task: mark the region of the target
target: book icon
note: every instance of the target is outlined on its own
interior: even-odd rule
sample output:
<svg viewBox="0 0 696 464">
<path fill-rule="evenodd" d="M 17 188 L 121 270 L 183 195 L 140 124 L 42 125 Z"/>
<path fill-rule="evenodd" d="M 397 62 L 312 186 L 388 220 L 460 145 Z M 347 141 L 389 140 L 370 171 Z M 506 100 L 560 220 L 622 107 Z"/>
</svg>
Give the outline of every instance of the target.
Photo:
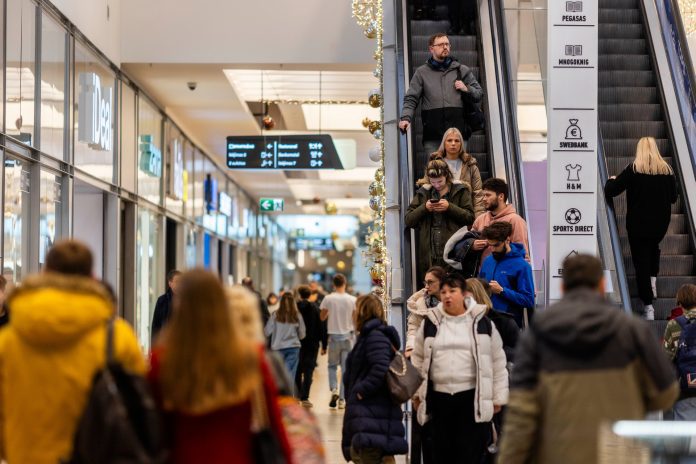
<svg viewBox="0 0 696 464">
<path fill-rule="evenodd" d="M 583 52 L 582 51 L 582 45 L 565 45 L 565 55 L 568 56 L 582 56 Z"/>
<path fill-rule="evenodd" d="M 583 10 L 583 2 L 581 1 L 566 1 L 566 12 L 576 13 L 578 12 L 582 12 Z"/>
</svg>

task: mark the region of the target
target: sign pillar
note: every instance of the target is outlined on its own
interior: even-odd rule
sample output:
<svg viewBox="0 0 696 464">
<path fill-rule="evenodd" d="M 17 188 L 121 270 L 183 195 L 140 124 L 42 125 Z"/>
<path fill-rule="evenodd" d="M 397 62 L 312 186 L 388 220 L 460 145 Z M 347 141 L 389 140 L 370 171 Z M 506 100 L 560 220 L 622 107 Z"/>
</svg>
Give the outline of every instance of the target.
<svg viewBox="0 0 696 464">
<path fill-rule="evenodd" d="M 598 0 L 553 0 L 548 2 L 548 70 L 547 74 L 548 156 L 548 183 L 549 193 L 548 206 L 549 226 L 547 266 L 549 300 L 559 300 L 561 295 L 562 262 L 568 256 L 581 253 L 597 255 L 597 185 L 598 69 Z"/>
</svg>

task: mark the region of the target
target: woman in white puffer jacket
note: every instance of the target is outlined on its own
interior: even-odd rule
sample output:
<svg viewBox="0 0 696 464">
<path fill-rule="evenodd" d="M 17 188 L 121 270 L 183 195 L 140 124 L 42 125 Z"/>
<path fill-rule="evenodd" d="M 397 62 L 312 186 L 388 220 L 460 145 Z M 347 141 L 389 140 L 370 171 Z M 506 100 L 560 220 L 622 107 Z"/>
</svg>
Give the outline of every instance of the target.
<svg viewBox="0 0 696 464">
<path fill-rule="evenodd" d="M 413 294 L 407 301 L 407 307 L 409 311 L 407 322 L 407 334 L 405 350 L 406 357 L 410 357 L 413 350 L 416 332 L 422 323 L 428 312 L 440 304 L 440 287 L 446 273 L 445 269 L 439 266 L 433 266 L 425 273 L 424 288 Z"/>
</svg>

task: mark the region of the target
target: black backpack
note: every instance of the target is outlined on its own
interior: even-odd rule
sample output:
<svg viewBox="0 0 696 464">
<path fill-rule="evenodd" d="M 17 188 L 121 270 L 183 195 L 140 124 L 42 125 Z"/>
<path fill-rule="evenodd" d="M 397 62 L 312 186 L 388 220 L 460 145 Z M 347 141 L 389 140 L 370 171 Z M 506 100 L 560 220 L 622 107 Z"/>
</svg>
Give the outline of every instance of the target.
<svg viewBox="0 0 696 464">
<path fill-rule="evenodd" d="M 483 113 L 479 103 L 471 102 L 467 96 L 462 93 L 464 119 L 470 128 L 471 132 L 479 131 L 485 129 L 485 116 Z M 462 74 L 462 69 L 461 66 L 457 68 L 457 80 L 464 81 L 464 76 Z"/>
<path fill-rule="evenodd" d="M 108 322 L 106 341 L 106 365 L 95 374 L 90 394 L 85 409 L 77 427 L 74 439 L 73 455 L 66 464 L 157 464 L 166 462 L 167 454 L 160 415 L 147 382 L 143 377 L 129 373 L 113 358 L 113 327 L 114 323 L 113 319 Z"/>
</svg>

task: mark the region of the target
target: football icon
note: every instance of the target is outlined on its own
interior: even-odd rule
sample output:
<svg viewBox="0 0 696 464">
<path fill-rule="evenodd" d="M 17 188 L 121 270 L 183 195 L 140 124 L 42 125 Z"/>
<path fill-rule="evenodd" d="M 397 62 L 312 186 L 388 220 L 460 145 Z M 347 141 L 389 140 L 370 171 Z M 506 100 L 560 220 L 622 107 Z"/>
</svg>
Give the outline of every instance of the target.
<svg viewBox="0 0 696 464">
<path fill-rule="evenodd" d="M 572 225 L 576 224 L 580 222 L 582 216 L 580 211 L 578 209 L 574 208 L 569 208 L 565 213 L 565 218 L 566 222 Z"/>
</svg>

